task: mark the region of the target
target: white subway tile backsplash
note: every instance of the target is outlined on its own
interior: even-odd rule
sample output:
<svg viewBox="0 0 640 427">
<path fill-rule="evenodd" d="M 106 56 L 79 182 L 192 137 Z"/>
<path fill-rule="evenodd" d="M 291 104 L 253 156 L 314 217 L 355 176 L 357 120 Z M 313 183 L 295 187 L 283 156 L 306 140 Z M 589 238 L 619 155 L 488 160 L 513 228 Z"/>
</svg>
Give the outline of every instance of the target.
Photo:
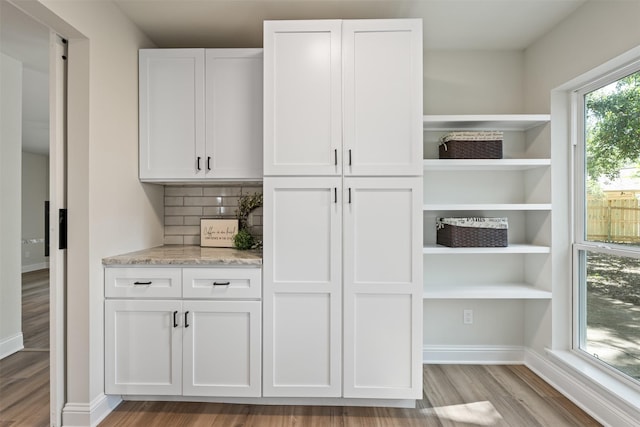
<svg viewBox="0 0 640 427">
<path fill-rule="evenodd" d="M 237 208 L 235 206 L 229 207 L 221 206 L 223 207 L 204 207 L 203 214 L 206 217 L 223 217 L 236 218 L 236 212 Z"/>
<path fill-rule="evenodd" d="M 239 196 L 262 193 L 262 186 L 252 182 L 245 184 L 215 185 L 193 185 L 165 186 L 165 196 L 164 200 L 165 208 L 164 244 L 177 244 L 200 245 L 200 219 L 204 217 L 209 218 L 221 218 L 236 219 Z M 250 231 L 255 235 L 262 236 L 262 209 L 258 208 L 250 215 L 249 222 Z"/>
<path fill-rule="evenodd" d="M 185 217 L 181 216 L 165 216 L 165 218 L 164 222 L 165 226 L 172 225 L 191 225 L 189 224 L 185 224 Z"/>
<path fill-rule="evenodd" d="M 242 186 L 237 186 L 233 187 L 203 187 L 203 196 L 240 196 L 242 192 Z"/>
<path fill-rule="evenodd" d="M 239 197 L 223 197 L 222 204 L 223 206 L 228 207 L 232 207 L 238 206 L 239 202 Z"/>
<path fill-rule="evenodd" d="M 184 204 L 184 198 L 182 197 L 165 197 L 164 200 L 164 205 L 167 206 L 183 206 Z"/>
<path fill-rule="evenodd" d="M 184 225 L 195 225 L 199 226 L 200 224 L 201 217 L 199 216 L 185 216 L 184 219 Z"/>
<path fill-rule="evenodd" d="M 165 186 L 165 197 L 176 196 L 203 196 L 203 186 Z"/>
<path fill-rule="evenodd" d="M 184 244 L 184 240 L 183 236 L 169 236 L 165 235 L 164 240 L 164 244 L 168 245 L 172 244 L 176 244 L 180 245 Z"/>
<path fill-rule="evenodd" d="M 200 225 L 196 226 L 165 226 L 165 236 L 170 235 L 183 235 L 183 236 L 200 234 Z"/>
<path fill-rule="evenodd" d="M 200 234 L 196 235 L 198 236 L 184 236 L 184 244 L 187 245 L 200 245 Z"/>
<path fill-rule="evenodd" d="M 223 201 L 223 197 L 184 197 L 184 206 L 221 206 Z"/>
<path fill-rule="evenodd" d="M 200 206 L 182 207 L 177 207 L 165 206 L 165 216 L 190 215 L 194 215 L 201 216 L 204 209 Z"/>
</svg>

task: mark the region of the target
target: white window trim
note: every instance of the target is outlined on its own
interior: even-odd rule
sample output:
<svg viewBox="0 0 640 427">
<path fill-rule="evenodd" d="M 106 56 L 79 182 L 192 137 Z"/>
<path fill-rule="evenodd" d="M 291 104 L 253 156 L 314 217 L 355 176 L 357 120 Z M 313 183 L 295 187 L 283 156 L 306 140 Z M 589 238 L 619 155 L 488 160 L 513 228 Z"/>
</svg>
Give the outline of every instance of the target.
<svg viewBox="0 0 640 427">
<path fill-rule="evenodd" d="M 640 66 L 640 45 L 607 62 L 551 90 L 551 121 L 553 206 L 552 225 L 552 240 L 553 314 L 551 347 L 547 349 L 546 358 L 533 352 L 528 355 L 527 365 L 555 386 L 573 401 L 606 425 L 636 425 L 640 415 L 640 391 L 636 384 L 600 364 L 587 359 L 582 351 L 574 350 L 574 338 L 573 327 L 576 323 L 573 314 L 575 281 L 571 264 L 577 247 L 573 245 L 575 234 L 574 222 L 575 214 L 575 196 L 574 151 L 577 141 L 578 124 L 574 115 L 577 91 L 626 67 Z"/>
<path fill-rule="evenodd" d="M 586 181 L 585 177 L 586 171 L 585 96 L 589 93 L 615 82 L 624 77 L 634 73 L 640 72 L 640 59 L 624 66 L 616 68 L 592 80 L 572 93 L 572 128 L 571 137 L 574 150 L 572 163 L 573 189 L 572 201 L 573 205 L 573 225 L 572 287 L 573 301 L 572 350 L 578 355 L 593 364 L 600 367 L 640 392 L 640 385 L 637 381 L 615 368 L 589 354 L 583 349 L 586 343 L 586 297 L 581 287 L 583 280 L 584 268 L 583 261 L 580 256 L 580 251 L 586 251 L 640 259 L 640 247 L 631 248 L 627 246 L 590 241 L 586 240 L 585 231 Z"/>
</svg>

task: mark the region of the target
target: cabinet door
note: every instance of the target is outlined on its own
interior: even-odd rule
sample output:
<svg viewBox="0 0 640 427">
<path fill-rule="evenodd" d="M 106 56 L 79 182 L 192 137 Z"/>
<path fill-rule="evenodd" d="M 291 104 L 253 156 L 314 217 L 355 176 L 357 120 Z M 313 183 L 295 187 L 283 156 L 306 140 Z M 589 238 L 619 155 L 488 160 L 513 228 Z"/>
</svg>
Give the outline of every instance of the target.
<svg viewBox="0 0 640 427">
<path fill-rule="evenodd" d="M 106 300 L 105 305 L 105 393 L 110 394 L 180 395 L 182 386 L 181 376 L 182 368 L 182 328 L 179 322 L 182 302 L 175 300 L 160 301 L 144 300 Z"/>
<path fill-rule="evenodd" d="M 150 180 L 183 179 L 204 177 L 204 147 L 205 137 L 204 114 L 204 49 L 149 49 L 139 51 L 139 139 L 140 159 L 139 172 L 141 180 Z"/>
<path fill-rule="evenodd" d="M 263 151 L 262 147 L 263 123 L 263 70 L 262 49 L 207 49 L 206 55 L 206 158 L 203 163 L 206 177 L 226 179 L 245 179 L 262 180 Z"/>
<path fill-rule="evenodd" d="M 423 146 L 422 139 L 422 40 L 421 21 L 410 19 L 392 20 L 345 20 L 343 24 L 344 95 L 344 175 L 420 175 L 422 171 Z"/>
<path fill-rule="evenodd" d="M 341 202 L 340 178 L 274 178 L 264 177 L 264 234 L 263 263 L 264 340 L 263 396 L 298 397 L 339 397 L 341 393 L 341 335 L 342 315 L 341 292 Z"/>
<path fill-rule="evenodd" d="M 345 178 L 344 239 L 344 397 L 359 398 L 379 398 L 420 399 L 422 392 L 422 363 L 421 358 L 422 336 L 422 183 L 420 178 Z"/>
<path fill-rule="evenodd" d="M 183 306 L 184 342 L 183 395 L 188 396 L 222 396 L 231 397 L 244 396 L 259 397 L 261 393 L 261 313 L 259 301 L 185 301 Z"/>
<path fill-rule="evenodd" d="M 321 20 L 317 21 L 264 21 L 264 175 L 341 175 L 341 134 L 342 130 L 341 109 L 341 20 Z"/>
</svg>

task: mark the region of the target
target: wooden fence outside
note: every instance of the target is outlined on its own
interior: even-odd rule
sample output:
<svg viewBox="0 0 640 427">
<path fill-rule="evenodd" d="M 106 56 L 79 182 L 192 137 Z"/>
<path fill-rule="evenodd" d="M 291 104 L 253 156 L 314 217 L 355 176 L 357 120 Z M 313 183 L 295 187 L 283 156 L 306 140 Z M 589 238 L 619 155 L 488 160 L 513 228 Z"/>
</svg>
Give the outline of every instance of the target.
<svg viewBox="0 0 640 427">
<path fill-rule="evenodd" d="M 640 208 L 638 200 L 635 198 L 607 199 L 589 199 L 587 205 L 587 239 L 593 241 L 628 243 L 640 243 Z"/>
</svg>

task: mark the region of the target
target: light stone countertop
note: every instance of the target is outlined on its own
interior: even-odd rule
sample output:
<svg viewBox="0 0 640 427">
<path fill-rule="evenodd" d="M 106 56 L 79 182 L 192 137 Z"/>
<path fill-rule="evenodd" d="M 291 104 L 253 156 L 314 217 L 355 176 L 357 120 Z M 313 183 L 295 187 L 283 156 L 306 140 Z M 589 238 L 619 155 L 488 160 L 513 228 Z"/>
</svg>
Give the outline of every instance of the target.
<svg viewBox="0 0 640 427">
<path fill-rule="evenodd" d="M 231 248 L 209 248 L 197 246 L 181 245 L 166 245 L 152 248 L 110 257 L 103 258 L 102 262 L 105 266 L 128 265 L 205 265 L 219 266 L 232 265 L 245 265 L 247 266 L 262 265 L 262 255 L 260 251 L 254 250 L 239 250 Z"/>
</svg>

